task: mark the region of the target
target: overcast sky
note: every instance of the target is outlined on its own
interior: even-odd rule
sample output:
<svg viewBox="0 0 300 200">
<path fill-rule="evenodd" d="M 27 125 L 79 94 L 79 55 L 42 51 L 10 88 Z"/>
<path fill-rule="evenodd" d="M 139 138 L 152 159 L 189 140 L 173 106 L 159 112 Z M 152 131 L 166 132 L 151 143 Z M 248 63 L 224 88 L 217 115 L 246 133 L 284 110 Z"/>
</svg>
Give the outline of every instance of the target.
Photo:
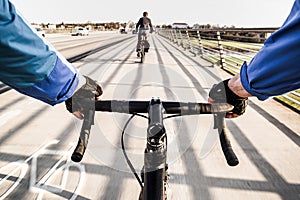
<svg viewBox="0 0 300 200">
<path fill-rule="evenodd" d="M 182 1 L 174 0 L 108 0 L 104 1 L 98 0 L 12 0 L 18 9 L 30 22 L 43 23 L 54 23 L 85 22 L 89 21 L 96 22 L 127 22 L 130 20 L 137 22 L 143 11 L 148 11 L 153 24 L 161 25 L 162 24 L 171 24 L 174 22 L 186 22 L 191 26 L 196 23 L 201 24 L 215 24 L 240 27 L 280 27 L 289 13 L 293 4 L 294 0 L 204 0 L 186 0 Z"/>
</svg>

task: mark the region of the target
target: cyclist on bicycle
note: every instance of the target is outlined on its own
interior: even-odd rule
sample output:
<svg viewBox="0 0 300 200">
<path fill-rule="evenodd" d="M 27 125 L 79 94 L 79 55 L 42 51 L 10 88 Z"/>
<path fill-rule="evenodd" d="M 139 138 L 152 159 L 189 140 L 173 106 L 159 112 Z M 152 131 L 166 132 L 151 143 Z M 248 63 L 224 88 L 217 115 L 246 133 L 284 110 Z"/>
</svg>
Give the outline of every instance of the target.
<svg viewBox="0 0 300 200">
<path fill-rule="evenodd" d="M 146 39 L 145 42 L 145 52 L 148 52 L 150 46 L 148 41 L 147 40 L 147 32 L 149 29 L 151 34 L 153 31 L 152 23 L 150 18 L 148 18 L 148 12 L 143 12 L 143 17 L 141 17 L 136 25 L 136 32 L 138 32 L 138 40 L 136 49 L 138 58 L 140 56 L 141 44 L 140 44 L 142 39 L 142 35 L 144 35 Z"/>
<path fill-rule="evenodd" d="M 30 25 L 16 10 L 14 5 L 8 0 L 0 0 L 0 81 L 8 85 L 21 93 L 40 100 L 50 105 L 54 105 L 65 101 L 67 109 L 77 117 L 82 118 L 82 111 L 87 105 L 93 105 L 92 101 L 99 97 L 102 93 L 101 87 L 93 80 L 80 74 L 75 67 L 56 51 L 53 47 L 37 34 L 35 30 Z"/>
<path fill-rule="evenodd" d="M 266 40 L 264 45 L 247 66 L 246 61 L 242 67 L 239 74 L 235 75 L 233 78 L 222 81 L 213 87 L 210 92 L 210 101 L 221 101 L 230 103 L 235 107 L 232 113 L 228 113 L 226 117 L 237 117 L 241 115 L 245 112 L 247 98 L 251 96 L 255 96 L 260 100 L 265 100 L 270 97 L 280 95 L 300 88 L 300 33 L 300 0 L 296 0 L 288 17 L 281 28 L 275 32 Z"/>
</svg>

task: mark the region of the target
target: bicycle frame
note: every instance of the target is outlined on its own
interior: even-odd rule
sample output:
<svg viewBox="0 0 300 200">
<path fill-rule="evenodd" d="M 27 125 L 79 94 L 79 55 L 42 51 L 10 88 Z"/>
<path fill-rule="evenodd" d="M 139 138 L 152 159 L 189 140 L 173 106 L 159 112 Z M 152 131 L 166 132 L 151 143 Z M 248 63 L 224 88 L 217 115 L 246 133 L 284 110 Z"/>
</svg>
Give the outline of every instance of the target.
<svg viewBox="0 0 300 200">
<path fill-rule="evenodd" d="M 140 54 L 141 52 L 141 63 L 143 63 L 145 59 L 145 40 L 147 40 L 146 35 L 145 31 L 144 33 L 143 31 L 141 34 L 141 39 L 140 44 L 141 50 Z"/>
<path fill-rule="evenodd" d="M 150 46 L 148 42 L 147 36 L 147 32 L 145 32 L 149 30 L 147 29 L 139 29 L 138 36 L 138 42 L 139 42 L 137 46 L 138 50 L 139 48 L 138 56 L 141 59 L 140 62 L 143 63 L 145 59 L 145 55 L 148 51 Z M 151 28 L 149 33 L 152 33 L 153 29 L 152 31 Z"/>
</svg>

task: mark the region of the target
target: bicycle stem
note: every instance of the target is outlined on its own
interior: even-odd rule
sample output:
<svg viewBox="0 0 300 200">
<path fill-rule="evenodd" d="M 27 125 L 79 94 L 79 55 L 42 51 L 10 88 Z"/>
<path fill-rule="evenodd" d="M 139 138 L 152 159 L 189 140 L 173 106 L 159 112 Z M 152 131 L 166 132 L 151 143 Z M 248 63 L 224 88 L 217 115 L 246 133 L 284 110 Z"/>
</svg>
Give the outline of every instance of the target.
<svg viewBox="0 0 300 200">
<path fill-rule="evenodd" d="M 164 185 L 163 185 L 166 175 L 165 176 L 166 170 L 167 150 L 165 145 L 166 137 L 166 131 L 163 124 L 163 107 L 162 102 L 158 99 L 152 99 L 150 102 L 148 111 L 149 115 L 149 121 L 147 131 L 147 143 L 145 151 L 144 164 L 144 181 L 145 185 L 143 193 L 143 198 L 146 200 L 156 199 L 160 199 L 165 196 Z"/>
<path fill-rule="evenodd" d="M 148 151 L 149 157 L 151 161 L 150 163 L 149 161 L 149 166 L 145 166 L 145 169 L 151 170 L 152 171 L 158 169 L 163 168 L 165 164 L 165 159 L 161 159 L 166 155 L 162 156 L 162 152 L 164 154 L 165 150 L 164 145 L 164 140 L 166 136 L 166 132 L 165 128 L 163 124 L 163 109 L 162 102 L 158 99 L 153 99 L 150 101 L 149 110 L 149 121 L 147 131 L 147 142 L 146 151 Z"/>
</svg>

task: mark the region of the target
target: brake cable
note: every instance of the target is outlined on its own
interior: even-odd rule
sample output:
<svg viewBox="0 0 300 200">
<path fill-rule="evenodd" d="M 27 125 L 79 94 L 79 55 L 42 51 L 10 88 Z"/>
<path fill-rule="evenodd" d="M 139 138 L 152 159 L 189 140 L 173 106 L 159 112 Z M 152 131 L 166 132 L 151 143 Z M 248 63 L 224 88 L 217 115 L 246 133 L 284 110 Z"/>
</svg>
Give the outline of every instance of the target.
<svg viewBox="0 0 300 200">
<path fill-rule="evenodd" d="M 129 166 L 130 169 L 139 183 L 142 190 L 143 188 L 143 184 L 135 169 L 132 164 L 128 156 L 127 155 L 124 143 L 124 139 L 125 131 L 128 125 L 135 116 L 138 116 L 148 119 L 148 117 L 137 113 L 134 113 L 127 121 L 123 128 L 121 135 L 121 144 L 123 153 L 125 157 L 126 161 Z"/>
</svg>

